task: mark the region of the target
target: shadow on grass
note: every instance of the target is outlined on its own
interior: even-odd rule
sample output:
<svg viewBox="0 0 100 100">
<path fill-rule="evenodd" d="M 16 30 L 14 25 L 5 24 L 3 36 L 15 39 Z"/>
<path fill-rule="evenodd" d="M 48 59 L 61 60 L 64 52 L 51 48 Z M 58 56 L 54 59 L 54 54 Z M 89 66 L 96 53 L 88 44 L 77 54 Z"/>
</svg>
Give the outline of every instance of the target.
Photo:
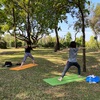
<svg viewBox="0 0 100 100">
<path fill-rule="evenodd" d="M 43 81 L 44 78 L 53 77 L 54 77 L 54 74 L 50 73 L 53 71 L 57 71 L 56 64 L 53 63 L 43 58 L 39 58 L 37 57 L 35 58 L 38 65 L 39 66 L 34 67 L 19 71 L 13 71 L 6 69 L 8 70 L 0 70 L 0 99 L 3 100 L 5 99 L 10 100 L 45 100 L 45 98 L 51 98 L 51 95 L 48 95 L 46 92 L 45 94 L 46 88 L 47 87 L 49 86 L 44 82 Z M 17 57 L 15 58 L 10 58 L 9 60 L 13 61 L 11 60 L 15 59 L 13 60 L 22 59 L 18 57 Z M 30 61 L 31 60 L 27 59 L 26 63 L 30 63 Z"/>
<path fill-rule="evenodd" d="M 44 82 L 43 79 L 46 78 L 54 77 L 58 75 L 60 75 L 63 70 L 64 66 L 59 63 L 47 60 L 46 58 L 43 58 L 44 55 L 57 56 L 62 57 L 63 55 L 55 53 L 51 50 L 34 50 L 33 52 L 35 55 L 33 55 L 35 58 L 35 60 L 38 65 L 39 66 L 34 67 L 19 71 L 11 71 L 7 69 L 8 70 L 0 70 L 0 100 L 66 100 L 66 98 L 69 100 L 94 100 L 95 97 L 95 100 L 96 100 L 100 99 L 100 94 L 99 96 L 100 88 L 100 84 L 89 85 L 89 84 L 84 81 L 85 82 L 75 82 L 63 85 L 53 87 Z M 90 56 L 88 53 L 86 58 L 87 62 L 87 72 L 83 74 L 85 75 L 89 74 L 89 72 L 95 73 L 95 75 L 99 75 L 99 70 L 95 70 L 95 68 L 94 67 L 92 71 L 92 65 L 96 65 L 98 63 L 99 65 L 99 52 L 98 54 L 94 54 Z M 10 58 L 4 57 L 4 59 L 2 55 L 2 59 L 0 63 L 9 59 L 11 61 L 15 64 L 17 62 L 21 62 L 23 58 L 23 56 L 21 56 L 17 55 L 14 57 L 8 57 Z M 78 61 L 81 66 L 82 66 L 82 57 L 80 54 L 78 57 Z M 76 73 L 77 69 L 73 68 L 69 70 L 69 72 Z M 26 65 L 28 63 L 31 63 L 31 59 L 29 57 L 26 61 Z M 37 55 L 42 56 L 40 57 L 36 57 L 34 56 Z M 63 60 L 66 59 L 64 54 Z M 22 52 L 20 52 L 21 54 L 22 55 Z M 96 67 L 99 68 L 99 67 L 100 66 Z M 57 60 L 56 58 L 55 60 Z M 47 53 L 49 54 L 46 54 Z M 97 91 L 99 92 L 96 92 Z"/>
</svg>

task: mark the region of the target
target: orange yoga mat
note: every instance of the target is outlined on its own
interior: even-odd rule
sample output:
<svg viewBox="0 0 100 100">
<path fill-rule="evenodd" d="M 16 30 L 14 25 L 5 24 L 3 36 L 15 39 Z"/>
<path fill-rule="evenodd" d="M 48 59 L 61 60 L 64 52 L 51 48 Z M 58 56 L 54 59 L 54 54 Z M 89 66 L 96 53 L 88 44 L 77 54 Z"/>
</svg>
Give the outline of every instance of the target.
<svg viewBox="0 0 100 100">
<path fill-rule="evenodd" d="M 19 71 L 17 70 L 22 70 L 33 67 L 39 65 L 37 64 L 28 64 L 24 65 L 22 67 L 18 66 L 13 68 L 10 68 L 10 70 L 14 70 Z"/>
</svg>

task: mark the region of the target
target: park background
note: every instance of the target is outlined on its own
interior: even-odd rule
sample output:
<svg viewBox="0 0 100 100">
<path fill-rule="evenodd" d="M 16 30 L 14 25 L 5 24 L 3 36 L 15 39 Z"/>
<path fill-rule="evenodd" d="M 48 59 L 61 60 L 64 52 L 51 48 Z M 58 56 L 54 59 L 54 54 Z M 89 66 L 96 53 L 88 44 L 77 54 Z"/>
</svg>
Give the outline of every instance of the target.
<svg viewBox="0 0 100 100">
<path fill-rule="evenodd" d="M 48 78 L 56 77 L 57 76 L 59 77 L 61 74 L 68 58 L 68 53 L 65 48 L 67 47 L 69 42 L 67 40 L 67 46 L 66 44 L 66 40 L 63 39 L 66 37 L 63 37 L 61 32 L 59 32 L 60 38 L 61 47 L 62 47 L 60 51 L 54 52 L 54 44 L 56 40 L 54 35 L 54 32 L 52 36 L 46 36 L 42 38 L 39 42 L 39 47 L 35 48 L 32 52 L 33 55 L 38 66 L 30 68 L 20 71 L 13 71 L 9 70 L 9 68 L 3 66 L 6 61 L 10 61 L 13 63 L 13 67 L 16 67 L 16 64 L 21 62 L 23 58 L 24 54 L 24 48 L 21 47 L 25 45 L 25 43 L 24 42 L 17 40 L 18 48 L 15 48 L 14 41 L 14 37 L 13 37 L 8 34 L 4 34 L 2 38 L 6 41 L 7 45 L 7 47 L 5 50 L 4 48 L 0 49 L 0 99 L 3 100 L 67 100 L 100 100 L 100 83 L 92 84 L 90 84 L 84 80 L 85 81 L 77 82 L 72 82 L 67 84 L 56 86 L 52 86 L 44 82 L 43 79 Z M 90 40 L 86 39 L 86 47 L 90 47 L 86 49 L 86 72 L 83 72 L 83 58 L 82 51 L 79 51 L 78 56 L 78 61 L 81 66 L 82 72 L 82 76 L 87 77 L 87 76 L 92 74 L 98 76 L 100 76 L 100 51 L 96 44 L 97 44 L 96 40 L 94 38 L 95 35 L 89 30 L 88 32 L 90 36 L 89 39 Z M 66 30 L 62 30 L 63 34 L 63 35 L 67 35 L 67 37 L 74 36 L 74 31 L 71 31 L 74 29 L 71 29 L 67 31 L 66 27 L 64 28 L 65 24 L 64 24 L 63 28 Z M 81 33 L 78 33 L 81 35 L 77 36 L 77 41 L 79 46 L 82 46 L 82 40 Z M 77 74 L 77 71 L 75 67 L 71 67 L 71 68 L 67 74 L 73 74 L 71 73 Z M 28 60 L 24 63 L 27 64 L 31 63 L 31 59 L 26 59 Z M 69 32 L 72 34 L 67 34 Z M 67 38 L 65 39 L 69 39 L 71 38 Z"/>
</svg>

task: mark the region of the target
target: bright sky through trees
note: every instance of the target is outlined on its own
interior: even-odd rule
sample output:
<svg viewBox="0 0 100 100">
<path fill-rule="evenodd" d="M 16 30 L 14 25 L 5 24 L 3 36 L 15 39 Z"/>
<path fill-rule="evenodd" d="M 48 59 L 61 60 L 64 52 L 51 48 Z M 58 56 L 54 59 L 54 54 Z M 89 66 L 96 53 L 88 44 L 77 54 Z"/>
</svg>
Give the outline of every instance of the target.
<svg viewBox="0 0 100 100">
<path fill-rule="evenodd" d="M 60 23 L 59 22 L 59 26 L 60 26 L 62 30 L 60 32 L 59 30 L 59 35 L 60 37 L 64 37 L 66 34 L 66 33 L 70 32 L 72 34 L 72 38 L 74 41 L 75 31 L 73 29 L 73 27 L 69 28 L 68 28 L 69 26 L 67 25 L 69 24 L 71 27 L 75 21 L 75 19 L 72 19 L 71 16 L 68 15 L 68 24 L 64 23 L 66 22 Z M 86 32 L 86 41 L 88 41 L 92 35 L 94 35 L 92 30 L 89 28 L 87 28 L 85 34 Z M 98 0 L 89 0 L 96 6 L 97 3 L 100 3 L 100 1 Z M 77 37 L 80 37 L 82 34 L 83 33 L 79 33 L 78 32 Z M 52 36 L 55 36 L 55 33 L 52 33 Z"/>
</svg>

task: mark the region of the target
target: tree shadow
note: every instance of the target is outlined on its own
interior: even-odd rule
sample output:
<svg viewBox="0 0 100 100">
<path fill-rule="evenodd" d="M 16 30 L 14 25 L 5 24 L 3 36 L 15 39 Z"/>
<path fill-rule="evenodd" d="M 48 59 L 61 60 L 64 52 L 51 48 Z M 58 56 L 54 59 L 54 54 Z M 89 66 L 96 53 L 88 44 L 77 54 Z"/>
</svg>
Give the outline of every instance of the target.
<svg viewBox="0 0 100 100">
<path fill-rule="evenodd" d="M 35 60 L 38 65 L 39 66 L 34 67 L 19 71 L 1 70 L 0 75 L 1 76 L 0 81 L 0 87 L 2 87 L 2 90 L 0 90 L 1 93 L 0 96 L 1 97 L 4 99 L 25 100 L 47 100 L 59 100 L 63 98 L 63 100 L 65 100 L 68 95 L 69 97 L 69 94 L 74 94 L 73 97 L 74 98 L 78 99 L 78 98 L 75 93 L 77 88 L 81 93 L 82 90 L 81 86 L 82 87 L 83 85 L 83 90 L 84 92 L 86 88 L 84 88 L 85 86 L 84 87 L 85 82 L 79 83 L 77 82 L 76 84 L 75 82 L 63 85 L 64 86 L 57 86 L 53 87 L 43 81 L 44 78 L 51 78 L 56 76 L 60 76 L 63 70 L 65 65 L 64 64 L 56 63 L 53 62 L 46 59 L 47 58 L 39 57 L 35 57 L 34 55 L 35 59 Z M 90 72 L 93 74 L 98 75 L 99 71 L 99 66 L 95 68 L 92 68 L 92 65 L 99 65 L 99 54 L 95 56 L 88 56 L 88 54 L 86 58 L 87 68 L 87 72 L 83 74 L 85 75 L 85 76 L 90 74 Z M 16 62 L 21 62 L 23 58 L 22 56 L 20 57 L 17 55 L 13 57 L 11 57 L 10 56 L 9 61 L 12 61 L 13 64 L 16 64 Z M 74 67 L 73 67 L 67 72 L 72 73 L 76 73 L 77 69 Z M 80 54 L 78 57 L 78 61 L 81 66 L 82 66 L 82 57 Z M 25 64 L 30 63 L 31 63 L 31 59 L 29 58 L 28 57 L 25 63 Z M 8 58 L 6 58 L 1 61 L 5 61 L 8 60 Z M 46 52 L 48 51 L 43 52 L 43 50 L 42 53 L 46 55 Z M 64 55 L 64 60 L 66 59 Z M 36 53 L 41 52 L 41 51 L 40 51 L 39 51 Z M 41 53 L 39 54 L 43 55 Z M 81 94 L 79 95 L 83 96 Z M 20 53 L 22 54 L 22 52 Z M 13 55 L 15 55 L 14 53 Z"/>
</svg>

